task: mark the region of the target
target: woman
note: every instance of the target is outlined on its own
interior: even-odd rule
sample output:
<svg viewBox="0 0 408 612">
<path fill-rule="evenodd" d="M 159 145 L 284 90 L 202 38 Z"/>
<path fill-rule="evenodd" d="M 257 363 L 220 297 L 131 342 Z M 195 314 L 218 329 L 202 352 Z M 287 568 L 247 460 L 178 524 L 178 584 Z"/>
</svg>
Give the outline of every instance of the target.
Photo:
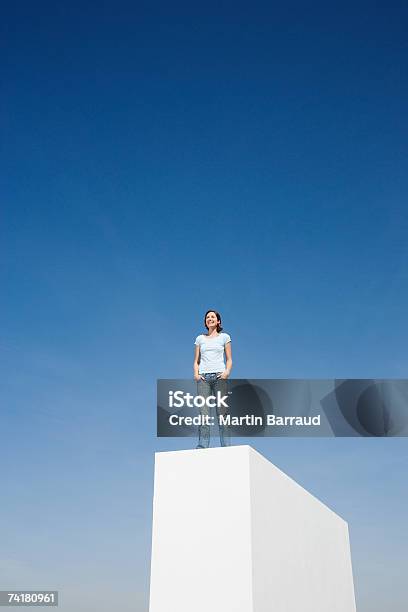
<svg viewBox="0 0 408 612">
<path fill-rule="evenodd" d="M 194 372 L 194 378 L 197 382 L 197 394 L 206 398 L 212 395 L 217 396 L 218 391 L 222 396 L 227 395 L 227 380 L 230 374 L 232 367 L 231 339 L 229 335 L 222 332 L 221 317 L 217 311 L 210 310 L 205 313 L 204 324 L 208 333 L 199 335 L 195 341 Z M 199 428 L 199 439 L 197 448 L 208 448 L 210 440 L 210 425 L 202 424 Z M 219 424 L 220 446 L 229 446 L 229 436 L 226 426 Z M 210 416 L 210 408 L 206 404 L 200 409 L 201 417 Z M 217 417 L 221 414 L 225 414 L 225 409 L 217 407 Z"/>
</svg>

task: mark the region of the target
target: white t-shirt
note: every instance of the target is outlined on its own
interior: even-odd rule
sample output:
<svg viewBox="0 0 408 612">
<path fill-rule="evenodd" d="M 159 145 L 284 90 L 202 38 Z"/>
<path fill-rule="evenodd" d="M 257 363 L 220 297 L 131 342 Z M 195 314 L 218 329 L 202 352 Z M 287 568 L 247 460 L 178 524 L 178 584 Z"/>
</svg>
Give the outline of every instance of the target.
<svg viewBox="0 0 408 612">
<path fill-rule="evenodd" d="M 229 334 L 222 332 L 217 336 L 211 337 L 202 334 L 197 337 L 194 344 L 200 347 L 200 355 L 199 374 L 223 372 L 225 370 L 224 355 L 225 345 L 231 341 Z"/>
</svg>

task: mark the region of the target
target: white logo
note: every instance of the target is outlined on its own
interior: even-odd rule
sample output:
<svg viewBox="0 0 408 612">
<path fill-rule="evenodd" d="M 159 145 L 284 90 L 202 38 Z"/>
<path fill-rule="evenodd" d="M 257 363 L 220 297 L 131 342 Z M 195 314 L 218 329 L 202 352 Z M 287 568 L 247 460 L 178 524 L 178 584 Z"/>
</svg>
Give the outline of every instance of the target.
<svg viewBox="0 0 408 612">
<path fill-rule="evenodd" d="M 215 407 L 220 408 L 228 408 L 226 401 L 228 397 L 227 395 L 222 396 L 220 391 L 217 391 L 217 395 L 205 397 L 198 395 L 195 396 L 190 393 L 184 393 L 180 390 L 176 391 L 169 391 L 169 408 L 180 408 L 185 406 L 201 408 L 205 405 L 211 408 Z"/>
</svg>

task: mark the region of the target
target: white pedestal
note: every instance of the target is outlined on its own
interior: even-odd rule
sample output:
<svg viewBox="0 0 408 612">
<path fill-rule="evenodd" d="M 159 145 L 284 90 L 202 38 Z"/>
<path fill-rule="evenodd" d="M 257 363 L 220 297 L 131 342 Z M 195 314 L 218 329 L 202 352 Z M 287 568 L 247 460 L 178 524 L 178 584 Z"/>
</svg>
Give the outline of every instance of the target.
<svg viewBox="0 0 408 612">
<path fill-rule="evenodd" d="M 150 612 L 355 612 L 354 594 L 347 523 L 249 446 L 235 446 L 227 448 L 156 453 L 150 598 Z"/>
</svg>

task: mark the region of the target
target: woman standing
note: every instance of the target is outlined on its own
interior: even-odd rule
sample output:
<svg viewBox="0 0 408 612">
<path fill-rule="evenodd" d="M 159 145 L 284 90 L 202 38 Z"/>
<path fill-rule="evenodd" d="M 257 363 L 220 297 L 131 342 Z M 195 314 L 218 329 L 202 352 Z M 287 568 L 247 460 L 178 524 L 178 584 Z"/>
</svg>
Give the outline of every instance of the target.
<svg viewBox="0 0 408 612">
<path fill-rule="evenodd" d="M 221 316 L 216 310 L 207 310 L 203 321 L 208 333 L 197 336 L 195 343 L 194 370 L 194 378 L 197 382 L 197 394 L 206 398 L 219 392 L 222 396 L 227 395 L 227 381 L 232 368 L 232 362 L 231 339 L 228 333 L 222 333 Z M 199 439 L 197 448 L 208 448 L 210 440 L 210 425 L 204 425 L 199 426 Z M 226 426 L 219 424 L 220 446 L 229 446 L 229 434 Z M 210 408 L 206 404 L 200 409 L 201 417 L 210 416 Z M 217 407 L 217 417 L 225 413 L 225 409 Z"/>
</svg>

